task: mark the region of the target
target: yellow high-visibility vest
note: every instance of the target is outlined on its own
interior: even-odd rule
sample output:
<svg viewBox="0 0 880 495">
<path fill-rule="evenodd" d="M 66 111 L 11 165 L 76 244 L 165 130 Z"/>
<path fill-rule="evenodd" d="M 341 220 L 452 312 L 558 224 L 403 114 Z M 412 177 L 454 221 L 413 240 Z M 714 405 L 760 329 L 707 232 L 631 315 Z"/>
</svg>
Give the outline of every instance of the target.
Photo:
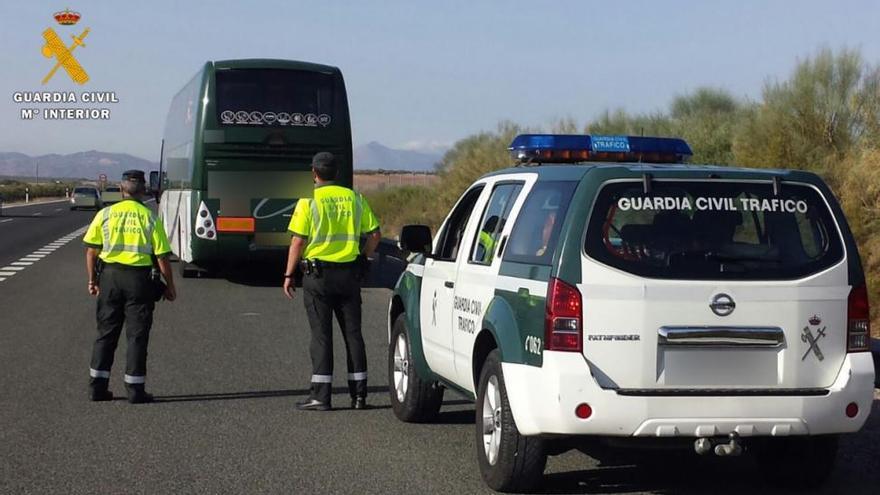
<svg viewBox="0 0 880 495">
<path fill-rule="evenodd" d="M 307 239 L 308 243 L 303 254 L 303 259 L 315 259 L 329 262 L 342 263 L 354 261 L 360 253 L 359 243 L 361 235 L 379 231 L 379 223 L 363 196 L 347 188 L 330 184 L 325 184 L 316 187 L 312 199 L 305 198 L 298 201 L 287 229 L 292 235 Z"/>
<path fill-rule="evenodd" d="M 132 266 L 152 266 L 152 256 L 162 256 L 172 251 L 163 224 L 150 209 L 134 199 L 127 199 L 108 207 L 104 208 L 96 214 L 84 237 L 84 245 L 101 250 L 99 258 L 107 263 L 115 263 Z"/>
</svg>

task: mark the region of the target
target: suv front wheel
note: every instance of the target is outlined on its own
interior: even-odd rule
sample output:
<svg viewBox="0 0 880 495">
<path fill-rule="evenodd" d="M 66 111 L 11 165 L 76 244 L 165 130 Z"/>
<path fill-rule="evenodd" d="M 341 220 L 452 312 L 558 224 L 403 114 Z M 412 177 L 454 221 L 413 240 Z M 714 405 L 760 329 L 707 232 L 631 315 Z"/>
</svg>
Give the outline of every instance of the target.
<svg viewBox="0 0 880 495">
<path fill-rule="evenodd" d="M 476 430 L 477 452 L 481 473 L 484 480 L 492 489 L 503 492 L 514 491 L 522 492 L 534 490 L 542 479 L 547 457 L 543 443 L 539 438 L 522 436 L 517 429 L 508 400 L 501 363 L 500 353 L 496 348 L 488 356 L 482 368 L 478 384 L 476 402 Z"/>
<path fill-rule="evenodd" d="M 428 381 L 419 376 L 414 365 L 405 314 L 401 314 L 396 319 L 393 326 L 388 356 L 388 363 L 389 391 L 391 398 L 392 408 L 397 418 L 405 422 L 424 422 L 432 420 L 438 413 L 442 404 L 444 389 L 436 382 Z"/>
</svg>

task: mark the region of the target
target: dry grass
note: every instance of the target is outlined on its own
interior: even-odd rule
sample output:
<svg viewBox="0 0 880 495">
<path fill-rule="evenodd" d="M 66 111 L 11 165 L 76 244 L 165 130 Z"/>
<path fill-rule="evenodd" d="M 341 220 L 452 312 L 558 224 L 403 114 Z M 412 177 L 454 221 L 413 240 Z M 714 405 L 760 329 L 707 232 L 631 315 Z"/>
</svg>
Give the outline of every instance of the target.
<svg viewBox="0 0 880 495">
<path fill-rule="evenodd" d="M 355 172 L 353 180 L 354 184 L 354 189 L 363 192 L 383 191 L 395 187 L 432 187 L 437 183 L 438 179 L 437 175 L 414 173 L 395 173 L 391 174 L 379 173 L 361 173 Z"/>
</svg>

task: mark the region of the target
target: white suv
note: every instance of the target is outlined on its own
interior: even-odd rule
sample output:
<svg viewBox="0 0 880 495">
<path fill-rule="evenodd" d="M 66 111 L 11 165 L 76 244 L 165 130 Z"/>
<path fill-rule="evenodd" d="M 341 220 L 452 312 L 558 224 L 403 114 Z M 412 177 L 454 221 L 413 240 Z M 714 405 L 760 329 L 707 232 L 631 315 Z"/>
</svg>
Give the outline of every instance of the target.
<svg viewBox="0 0 880 495">
<path fill-rule="evenodd" d="M 428 421 L 439 411 L 445 387 L 475 399 L 478 461 L 485 482 L 495 490 L 529 490 L 540 481 L 548 454 L 596 437 L 640 438 L 672 444 L 686 440 L 699 455 L 733 456 L 750 450 L 762 459 L 758 464 L 770 480 L 793 485 L 814 485 L 826 479 L 835 459 L 838 434 L 858 431 L 867 419 L 873 399 L 874 368 L 870 351 L 867 291 L 856 245 L 834 195 L 818 176 L 806 172 L 675 165 L 691 154 L 685 141 L 642 137 L 523 135 L 510 146 L 523 165 L 483 176 L 464 192 L 433 240 L 426 226 L 406 226 L 400 238 L 402 249 L 415 253 L 397 285 L 389 309 L 389 371 L 392 406 L 403 421 Z"/>
</svg>

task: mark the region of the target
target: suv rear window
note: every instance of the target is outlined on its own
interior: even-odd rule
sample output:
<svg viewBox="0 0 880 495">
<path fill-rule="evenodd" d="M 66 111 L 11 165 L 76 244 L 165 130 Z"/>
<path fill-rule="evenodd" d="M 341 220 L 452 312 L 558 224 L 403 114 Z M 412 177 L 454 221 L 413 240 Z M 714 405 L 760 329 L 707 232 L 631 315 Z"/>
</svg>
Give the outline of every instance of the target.
<svg viewBox="0 0 880 495">
<path fill-rule="evenodd" d="M 829 267 L 842 259 L 843 250 L 838 229 L 825 201 L 813 187 L 782 182 L 778 195 L 774 194 L 773 184 L 766 183 L 699 181 L 653 181 L 650 193 L 645 195 L 642 182 L 622 182 L 606 184 L 599 193 L 591 217 L 585 244 L 586 254 L 600 262 L 640 276 L 668 279 L 759 280 L 800 278 Z"/>
<path fill-rule="evenodd" d="M 86 195 L 97 196 L 97 191 L 93 188 L 78 187 L 74 189 L 74 193 L 77 194 L 84 194 Z"/>
</svg>

